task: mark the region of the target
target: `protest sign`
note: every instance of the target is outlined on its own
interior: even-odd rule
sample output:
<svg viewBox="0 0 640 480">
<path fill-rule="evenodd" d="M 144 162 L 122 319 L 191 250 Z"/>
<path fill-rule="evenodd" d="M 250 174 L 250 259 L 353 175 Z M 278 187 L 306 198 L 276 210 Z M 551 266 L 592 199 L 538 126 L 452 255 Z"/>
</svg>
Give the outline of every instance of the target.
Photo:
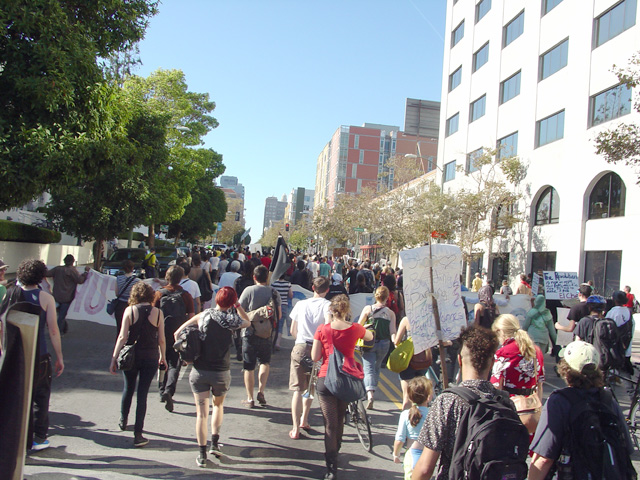
<svg viewBox="0 0 640 480">
<path fill-rule="evenodd" d="M 462 257 L 459 247 L 452 245 L 437 244 L 432 246 L 431 259 L 429 246 L 406 250 L 400 252 L 403 268 L 405 307 L 414 344 L 414 351 L 418 353 L 438 344 L 432 298 L 433 292 L 437 301 L 443 340 L 454 340 L 460 335 L 460 331 L 466 324 L 463 302 L 461 295 L 460 276 Z M 430 271 L 433 267 L 433 290 L 431 284 Z"/>
<path fill-rule="evenodd" d="M 533 273 L 532 283 L 531 284 L 532 293 L 533 297 L 538 295 L 541 277 L 537 273 Z"/>
<path fill-rule="evenodd" d="M 545 298 L 548 300 L 564 300 L 577 298 L 577 293 L 579 286 L 578 276 L 576 272 L 567 272 L 543 271 L 543 277 L 545 289 Z"/>
</svg>

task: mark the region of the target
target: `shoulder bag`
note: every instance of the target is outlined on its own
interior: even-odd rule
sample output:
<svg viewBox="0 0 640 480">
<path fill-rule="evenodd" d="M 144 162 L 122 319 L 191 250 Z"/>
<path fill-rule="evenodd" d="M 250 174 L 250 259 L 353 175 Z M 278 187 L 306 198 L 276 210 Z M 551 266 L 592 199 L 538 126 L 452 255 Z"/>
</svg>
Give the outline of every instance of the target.
<svg viewBox="0 0 640 480">
<path fill-rule="evenodd" d="M 333 332 L 329 323 L 324 328 L 325 337 L 331 351 L 329 355 L 327 373 L 324 381 L 324 385 L 331 394 L 340 400 L 350 403 L 366 397 L 366 393 L 364 383 L 361 377 L 356 376 L 357 371 L 354 367 L 350 373 L 346 371 L 344 363 L 344 355 L 337 349 L 333 343 Z"/>
<path fill-rule="evenodd" d="M 137 338 L 131 344 L 127 343 L 120 351 L 116 360 L 116 365 L 119 370 L 123 371 L 127 371 L 132 369 L 135 363 L 135 345 L 136 345 L 140 335 L 138 332 Z M 129 330 L 130 333 L 131 326 Z M 140 321 L 140 318 L 137 320 Z"/>
<path fill-rule="evenodd" d="M 538 373 L 537 368 L 538 364 L 536 358 L 535 362 L 536 380 L 536 386 L 534 386 L 533 391 L 530 395 L 514 395 L 510 397 L 515 406 L 520 419 L 530 434 L 535 434 L 536 429 L 541 415 L 542 405 L 541 401 L 537 392 L 537 383 Z"/>
<path fill-rule="evenodd" d="M 106 311 L 109 315 L 113 315 L 114 314 L 116 309 L 117 303 L 126 290 L 133 280 L 134 280 L 135 276 L 132 275 L 128 281 L 125 284 L 122 290 L 116 298 L 109 301 L 108 302 L 106 307 Z"/>
</svg>

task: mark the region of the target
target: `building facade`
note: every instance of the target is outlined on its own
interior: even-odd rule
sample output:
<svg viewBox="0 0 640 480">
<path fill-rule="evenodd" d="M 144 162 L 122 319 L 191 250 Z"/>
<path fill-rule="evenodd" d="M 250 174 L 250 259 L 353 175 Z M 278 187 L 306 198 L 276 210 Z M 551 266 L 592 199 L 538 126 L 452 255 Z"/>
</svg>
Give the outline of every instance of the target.
<svg viewBox="0 0 640 480">
<path fill-rule="evenodd" d="M 291 190 L 291 191 L 287 198 L 287 204 L 285 217 L 290 224 L 294 225 L 304 218 L 311 218 L 313 213 L 314 197 L 314 190 L 306 189 L 303 187 L 299 187 Z"/>
<path fill-rule="evenodd" d="M 234 190 L 240 198 L 244 199 L 245 195 L 245 190 L 243 185 L 239 183 L 238 178 L 234 176 L 220 176 L 219 180 L 220 182 L 220 187 Z"/>
<path fill-rule="evenodd" d="M 635 249 L 635 235 L 640 217 L 640 191 L 637 172 L 623 164 L 609 164 L 594 151 L 597 134 L 622 122 L 640 124 L 640 117 L 632 106 L 638 93 L 623 86 L 611 70 L 613 65 L 626 66 L 632 55 L 640 49 L 637 0 L 448 0 L 446 22 L 438 160 L 443 188 L 456 190 L 464 185 L 474 173 L 473 154 L 481 148 L 498 148 L 518 156 L 528 167 L 522 200 L 515 207 L 523 214 L 524 222 L 512 231 L 489 258 L 488 245 L 477 267 L 486 270 L 495 281 L 507 278 L 513 282 L 518 274 L 547 270 L 578 272 L 580 281 L 592 280 L 600 293 L 607 294 L 626 285 L 640 287 L 640 257 Z"/>
<path fill-rule="evenodd" d="M 285 211 L 287 204 L 286 196 L 283 195 L 282 199 L 280 200 L 276 197 L 267 197 L 265 201 L 265 207 L 263 225 L 263 231 L 271 227 L 273 223 L 284 219 L 285 215 Z"/>
</svg>

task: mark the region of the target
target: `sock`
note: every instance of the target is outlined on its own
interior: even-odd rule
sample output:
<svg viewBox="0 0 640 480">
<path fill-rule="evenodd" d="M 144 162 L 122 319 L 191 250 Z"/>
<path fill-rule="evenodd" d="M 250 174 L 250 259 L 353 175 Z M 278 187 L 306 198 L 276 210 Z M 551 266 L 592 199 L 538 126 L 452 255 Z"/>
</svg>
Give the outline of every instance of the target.
<svg viewBox="0 0 640 480">
<path fill-rule="evenodd" d="M 213 445 L 217 446 L 218 444 L 219 438 L 219 434 L 212 434 L 211 439 L 212 445 Z"/>
<path fill-rule="evenodd" d="M 203 446 L 199 446 L 200 451 L 200 455 L 205 458 L 206 458 L 207 445 Z"/>
</svg>

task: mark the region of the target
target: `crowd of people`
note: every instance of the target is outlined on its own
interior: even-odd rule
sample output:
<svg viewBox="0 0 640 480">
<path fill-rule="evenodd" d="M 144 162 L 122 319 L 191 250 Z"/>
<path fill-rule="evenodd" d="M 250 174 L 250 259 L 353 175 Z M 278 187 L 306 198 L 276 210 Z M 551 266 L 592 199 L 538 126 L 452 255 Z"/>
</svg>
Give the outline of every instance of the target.
<svg viewBox="0 0 640 480">
<path fill-rule="evenodd" d="M 177 259 L 158 284 L 136 278 L 132 261 L 126 261 L 116 281 L 114 320 L 118 331 L 108 371 L 118 374 L 118 358 L 125 347 L 135 347 L 135 362 L 122 374 L 124 383 L 118 427 L 127 430 L 134 393 L 136 400 L 133 447 L 142 447 L 149 442 L 143 435 L 148 395 L 159 368 L 159 396 L 167 411 L 174 412 L 173 398 L 183 362 L 172 344 L 188 331 L 196 329 L 201 348 L 188 376 L 196 411 L 197 466 L 207 466 L 207 455 L 222 456 L 220 441 L 225 399 L 231 383 L 231 347 L 242 367 L 246 398 L 241 402 L 247 409 L 266 407 L 271 357 L 283 347 L 281 340 L 288 332 L 294 344 L 290 354 L 289 387 L 292 393 L 290 438 L 297 441 L 308 428 L 314 396 L 305 394 L 315 389 L 324 421 L 325 479 L 336 479 L 347 403 L 325 387 L 329 358 L 335 349 L 342 353 L 345 367 L 364 382 L 366 408 L 373 410 L 380 371 L 393 348 L 411 336 L 411 323 L 405 312 L 402 271 L 365 261 L 290 253 L 287 270 L 277 278 L 270 278 L 271 255 L 238 251 L 214 252 L 199 248 Z M 584 479 L 595 468 L 609 468 L 632 479 L 631 442 L 620 407 L 604 389 L 603 371 L 610 370 L 615 352 L 598 340 L 600 320 L 609 319 L 615 327 L 624 362 L 615 363 L 615 370 L 633 370 L 630 360 L 635 300 L 628 287 L 606 300 L 585 283 L 579 287 L 579 302 L 570 308 L 568 325 L 561 325 L 543 295 L 533 296 L 527 277 L 522 277 L 515 293 L 531 297 L 531 308 L 523 319 L 499 312 L 493 285 L 476 274 L 471 286 L 478 296 L 468 326 L 447 349 L 454 370 L 459 369 L 457 386 L 470 391 L 447 390 L 435 398 L 433 384 L 426 376 L 433 352 L 429 352 L 429 362 L 413 362 L 399 374 L 404 397 L 391 457 L 395 463 L 404 463 L 405 479 L 449 478 L 449 468 L 458 468 L 458 444 L 479 401 L 493 401 L 512 411 L 522 422 L 532 456 L 528 477 L 544 479 L 552 467 Z M 17 285 L 8 289 L 3 285 L 7 266 L 0 260 L 0 299 L 3 312 L 16 303 L 26 302 L 40 318 L 28 447 L 33 450 L 47 449 L 48 409 L 53 373 L 60 375 L 64 369 L 61 336 L 69 330 L 65 318 L 77 285 L 86 281 L 90 269 L 78 274 L 73 256 L 66 256 L 63 265 L 49 270 L 40 260 L 24 260 L 17 269 Z M 586 461 L 584 453 L 576 453 L 574 428 L 602 415 L 619 428 L 612 465 Z M 543 402 L 544 356 L 556 353 L 557 331 L 572 332 L 575 340 L 561 351 L 557 371 L 567 385 Z M 349 294 L 370 293 L 375 301 L 363 308 L 358 318 L 351 318 Z M 151 248 L 145 260 L 146 276 L 155 279 L 157 261 Z M 292 284 L 311 291 L 311 296 L 294 304 Z M 54 277 L 53 295 L 40 289 L 47 277 Z M 614 442 L 598 422 L 603 442 Z M 49 354 L 44 330 L 48 332 L 55 359 Z M 267 318 L 268 327 L 257 327 L 256 318 Z M 500 289 L 507 297 L 513 294 L 507 284 Z M 356 361 L 355 350 L 361 349 L 362 364 Z M 208 429 L 210 407 L 212 412 L 209 444 Z M 583 416 L 572 415 L 576 404 Z"/>
</svg>

